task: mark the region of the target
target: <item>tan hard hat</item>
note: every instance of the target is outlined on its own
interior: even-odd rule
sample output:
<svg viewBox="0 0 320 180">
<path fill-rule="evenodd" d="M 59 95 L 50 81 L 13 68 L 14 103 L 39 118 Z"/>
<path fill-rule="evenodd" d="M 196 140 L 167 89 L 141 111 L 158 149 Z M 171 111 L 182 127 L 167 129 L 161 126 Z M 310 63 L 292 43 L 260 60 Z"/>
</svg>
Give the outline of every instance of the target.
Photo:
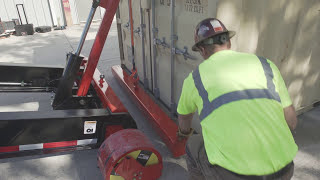
<svg viewBox="0 0 320 180">
<path fill-rule="evenodd" d="M 194 39 L 195 43 L 192 48 L 193 51 L 199 51 L 198 45 L 203 41 L 209 38 L 220 34 L 227 33 L 229 34 L 229 38 L 231 38 L 237 33 L 234 31 L 228 31 L 227 29 L 221 21 L 215 18 L 208 18 L 202 21 L 196 26 L 194 34 Z"/>
</svg>

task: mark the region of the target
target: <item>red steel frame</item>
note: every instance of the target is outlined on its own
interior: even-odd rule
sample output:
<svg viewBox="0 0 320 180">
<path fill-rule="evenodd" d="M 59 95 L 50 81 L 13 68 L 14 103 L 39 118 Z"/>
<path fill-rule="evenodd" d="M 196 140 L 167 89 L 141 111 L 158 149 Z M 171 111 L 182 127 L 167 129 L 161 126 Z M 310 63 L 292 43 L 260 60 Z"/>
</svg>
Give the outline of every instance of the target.
<svg viewBox="0 0 320 180">
<path fill-rule="evenodd" d="M 97 68 L 96 68 L 107 37 L 115 14 L 120 0 L 101 0 L 100 6 L 106 9 L 105 13 L 97 34 L 89 56 L 87 61 L 85 59 L 81 65 L 85 69 L 82 76 L 77 94 L 79 96 L 86 96 L 91 83 L 91 82 L 104 106 L 109 108 L 113 113 L 127 112 L 127 109 L 123 105 L 112 89 L 107 83 L 104 78 L 100 78 L 101 74 Z"/>
<path fill-rule="evenodd" d="M 97 94 L 102 102 L 104 106 L 104 107 L 108 107 L 111 111 L 111 112 L 115 113 L 128 112 L 127 110 L 122 103 L 113 90 L 103 78 L 100 78 L 100 74 L 101 75 L 98 69 L 96 69 L 93 76 L 93 86 L 96 91 Z"/>
<path fill-rule="evenodd" d="M 95 71 L 105 43 L 107 37 L 113 20 L 115 14 L 120 0 L 101 0 L 100 5 L 102 7 L 106 9 L 105 13 L 97 34 L 93 45 L 88 59 L 88 63 L 81 80 L 80 86 L 77 93 L 78 96 L 86 96 L 92 80 Z"/>
<path fill-rule="evenodd" d="M 102 0 L 99 5 L 107 10 L 106 11 L 94 42 L 87 63 L 84 63 L 85 68 L 77 94 L 79 96 L 86 96 L 92 80 L 94 87 L 103 103 L 105 107 L 109 107 L 112 112 L 127 112 L 126 108 L 123 105 L 113 91 L 104 80 L 103 78 L 100 78 L 100 72 L 96 68 L 107 37 L 120 0 Z M 137 83 L 138 78 L 129 75 L 122 70 L 120 66 L 115 66 L 111 69 L 115 76 L 128 91 L 140 108 L 150 119 L 155 129 L 162 138 L 175 157 L 178 157 L 185 154 L 185 145 L 186 141 L 178 141 L 176 134 L 178 130 L 178 127 L 169 117 L 142 88 Z"/>
<path fill-rule="evenodd" d="M 134 76 L 130 75 L 126 72 L 119 66 L 112 66 L 112 72 L 113 74 L 123 87 L 127 90 L 134 101 L 144 113 L 144 114 L 148 116 L 157 132 L 161 137 L 175 157 L 178 157 L 185 154 L 185 150 L 186 140 L 179 141 L 176 134 L 178 130 L 178 126 L 173 121 L 167 114 L 151 97 L 148 93 L 144 91 L 143 87 L 142 87 L 136 82 L 136 78 Z"/>
</svg>

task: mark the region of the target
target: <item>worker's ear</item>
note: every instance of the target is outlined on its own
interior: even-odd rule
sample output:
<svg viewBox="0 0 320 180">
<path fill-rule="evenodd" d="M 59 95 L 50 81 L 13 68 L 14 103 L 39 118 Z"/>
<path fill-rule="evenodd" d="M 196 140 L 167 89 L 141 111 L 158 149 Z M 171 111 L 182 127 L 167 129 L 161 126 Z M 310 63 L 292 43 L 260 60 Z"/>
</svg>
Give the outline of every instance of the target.
<svg viewBox="0 0 320 180">
<path fill-rule="evenodd" d="M 231 40 L 229 39 L 227 47 L 229 48 L 227 49 L 231 49 Z"/>
<path fill-rule="evenodd" d="M 200 46 L 198 47 L 199 49 L 199 53 L 200 53 L 202 57 L 206 57 L 206 51 L 204 47 Z"/>
</svg>

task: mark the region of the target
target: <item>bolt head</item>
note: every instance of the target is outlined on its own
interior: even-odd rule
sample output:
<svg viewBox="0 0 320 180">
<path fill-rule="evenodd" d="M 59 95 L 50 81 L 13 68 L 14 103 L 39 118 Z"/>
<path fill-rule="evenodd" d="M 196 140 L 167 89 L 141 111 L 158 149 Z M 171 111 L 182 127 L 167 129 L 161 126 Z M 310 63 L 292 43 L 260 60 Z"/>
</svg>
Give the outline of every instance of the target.
<svg viewBox="0 0 320 180">
<path fill-rule="evenodd" d="M 105 75 L 101 74 L 100 77 L 101 79 L 105 78 Z"/>
<path fill-rule="evenodd" d="M 79 101 L 80 105 L 85 105 L 86 103 L 86 101 L 82 99 Z"/>
</svg>

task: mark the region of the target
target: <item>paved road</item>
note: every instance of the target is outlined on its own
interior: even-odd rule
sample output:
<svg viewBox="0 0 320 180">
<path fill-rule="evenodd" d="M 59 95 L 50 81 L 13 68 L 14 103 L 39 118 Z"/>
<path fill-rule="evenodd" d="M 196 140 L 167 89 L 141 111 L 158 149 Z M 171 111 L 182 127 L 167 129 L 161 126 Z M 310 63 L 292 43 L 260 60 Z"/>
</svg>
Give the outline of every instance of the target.
<svg viewBox="0 0 320 180">
<path fill-rule="evenodd" d="M 16 180 L 39 180 L 43 179 L 50 180 L 60 179 L 81 180 L 97 180 L 102 179 L 101 174 L 96 166 L 96 150 L 88 150 L 69 153 L 65 153 L 16 158 L 0 160 L 0 180 L 5 180 L 9 179 Z M 5 63 L 22 63 L 32 65 L 38 65 L 43 64 L 47 65 L 64 67 L 65 63 L 65 53 L 76 49 L 78 41 L 82 31 L 82 26 L 73 26 L 65 30 L 52 32 L 30 36 L 18 37 L 13 36 L 7 39 L 0 40 L 0 62 Z M 164 161 L 164 167 L 161 179 L 166 180 L 187 179 L 186 163 L 183 157 L 176 159 L 171 156 L 168 150 L 160 138 L 156 135 L 148 122 L 138 109 L 116 82 L 111 73 L 110 67 L 120 63 L 116 27 L 114 22 L 102 54 L 98 67 L 101 72 L 105 74 L 108 81 L 136 121 L 139 129 L 148 135 L 155 146 L 160 152 Z M 296 139 L 300 149 L 295 160 L 296 167 L 294 179 L 320 179 L 320 134 L 318 130 L 320 126 L 320 107 L 313 111 L 305 114 L 300 117 L 300 124 L 296 135 Z M 34 111 L 51 107 L 41 106 L 42 102 L 47 101 L 47 95 L 34 96 L 31 94 L 17 94 L 13 95 L 0 94 L 0 111 L 6 111 L 18 108 L 25 111 Z M 94 23 L 87 37 L 86 45 L 84 45 L 82 54 L 88 57 L 97 30 L 99 25 Z"/>
</svg>

